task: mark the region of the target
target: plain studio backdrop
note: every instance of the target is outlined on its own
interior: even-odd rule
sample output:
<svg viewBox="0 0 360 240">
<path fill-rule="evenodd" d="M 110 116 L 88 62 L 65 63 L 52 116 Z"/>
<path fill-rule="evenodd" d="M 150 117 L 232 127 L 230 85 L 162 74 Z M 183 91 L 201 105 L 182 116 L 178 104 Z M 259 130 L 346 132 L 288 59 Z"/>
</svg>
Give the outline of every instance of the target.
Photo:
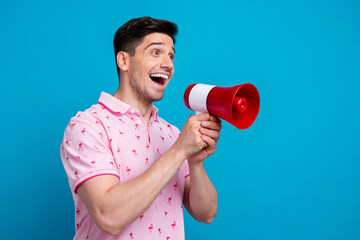
<svg viewBox="0 0 360 240">
<path fill-rule="evenodd" d="M 194 114 L 183 104 L 183 94 L 188 84 L 197 83 L 230 86 L 248 82 L 253 83 L 260 91 L 261 105 L 257 120 L 248 130 L 239 130 L 224 121 L 217 153 L 205 161 L 207 171 L 218 191 L 218 215 L 212 224 L 208 225 L 197 222 L 185 213 L 185 231 L 187 240 L 204 239 L 285 240 L 360 239 L 360 120 L 360 82 L 360 5 L 358 1 L 313 0 L 283 1 L 187 1 L 43 1 L 4 1 L 0 2 L 0 17 L 1 35 L 0 39 L 1 113 L 1 156 L 0 239 L 48 239 L 57 240 L 72 239 L 75 233 L 73 200 L 59 153 L 63 132 L 71 117 L 95 103 L 102 92 L 114 93 L 117 88 L 117 77 L 112 42 L 115 31 L 129 19 L 146 15 L 173 21 L 180 27 L 176 45 L 175 74 L 167 89 L 163 100 L 155 103 L 161 116 L 181 129 L 189 114 Z"/>
</svg>

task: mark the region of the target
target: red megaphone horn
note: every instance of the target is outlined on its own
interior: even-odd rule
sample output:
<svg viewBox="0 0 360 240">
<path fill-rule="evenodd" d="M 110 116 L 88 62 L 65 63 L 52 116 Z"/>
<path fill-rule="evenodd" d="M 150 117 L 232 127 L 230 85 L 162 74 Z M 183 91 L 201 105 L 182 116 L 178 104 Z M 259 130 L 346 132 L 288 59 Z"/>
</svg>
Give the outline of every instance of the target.
<svg viewBox="0 0 360 240">
<path fill-rule="evenodd" d="M 246 84 L 237 85 L 230 87 L 224 87 L 202 84 L 193 84 L 187 87 L 184 96 L 185 105 L 191 110 L 198 112 L 207 112 L 226 121 L 240 129 L 245 129 L 251 126 L 255 120 L 258 114 L 260 106 L 260 99 L 259 92 L 253 84 L 245 83 Z"/>
</svg>

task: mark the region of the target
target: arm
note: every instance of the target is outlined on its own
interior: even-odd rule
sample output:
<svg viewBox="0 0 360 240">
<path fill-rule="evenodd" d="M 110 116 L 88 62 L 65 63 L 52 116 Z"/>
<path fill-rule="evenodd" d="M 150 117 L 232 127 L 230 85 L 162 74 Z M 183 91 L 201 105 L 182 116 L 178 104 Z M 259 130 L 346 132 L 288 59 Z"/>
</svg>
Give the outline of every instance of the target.
<svg viewBox="0 0 360 240">
<path fill-rule="evenodd" d="M 179 154 L 173 149 L 163 154 L 148 170 L 138 177 L 126 182 L 120 184 L 117 177 L 110 175 L 99 176 L 88 180 L 78 187 L 77 192 L 87 208 L 98 227 L 106 233 L 114 236 L 118 234 L 129 224 L 140 216 L 152 203 L 163 188 L 176 172 L 183 162 L 185 158 Z"/>
<path fill-rule="evenodd" d="M 199 131 L 201 121 L 209 118 L 208 113 L 203 115 L 191 116 L 183 127 L 183 131 L 177 140 L 170 149 L 159 158 L 149 169 L 139 176 L 127 182 L 119 184 L 118 178 L 114 176 L 108 175 L 94 177 L 84 182 L 78 187 L 77 192 L 87 208 L 98 227 L 108 234 L 113 235 L 117 235 L 130 223 L 138 218 L 153 202 L 160 192 L 173 176 L 181 165 L 188 157 L 193 155 L 202 150 L 206 145 Z"/>
<path fill-rule="evenodd" d="M 206 223 L 211 223 L 217 214 L 217 192 L 210 180 L 206 172 L 202 161 L 216 151 L 216 145 L 220 135 L 219 131 L 221 130 L 221 124 L 220 120 L 212 116 L 211 115 L 209 121 L 202 121 L 200 132 L 203 134 L 203 140 L 207 143 L 208 147 L 205 148 L 197 154 L 188 159 L 190 173 L 190 177 L 187 178 L 185 184 L 184 201 L 183 199 L 184 205 L 189 213 L 198 221 Z"/>
</svg>

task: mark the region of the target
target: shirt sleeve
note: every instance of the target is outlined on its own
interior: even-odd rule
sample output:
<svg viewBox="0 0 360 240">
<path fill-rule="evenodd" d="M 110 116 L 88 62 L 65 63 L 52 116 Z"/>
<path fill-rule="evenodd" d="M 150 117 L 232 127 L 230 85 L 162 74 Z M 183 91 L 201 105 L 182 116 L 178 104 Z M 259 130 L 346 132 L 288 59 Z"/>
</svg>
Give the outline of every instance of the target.
<svg viewBox="0 0 360 240">
<path fill-rule="evenodd" d="M 65 130 L 64 138 L 61 144 L 61 159 L 66 172 L 71 190 L 75 193 L 80 184 L 91 178 L 101 175 L 114 175 L 119 177 L 119 172 L 115 163 L 110 146 L 110 141 L 103 126 L 100 121 L 89 116 L 85 113 L 79 113 L 74 117 L 73 117 Z"/>
</svg>

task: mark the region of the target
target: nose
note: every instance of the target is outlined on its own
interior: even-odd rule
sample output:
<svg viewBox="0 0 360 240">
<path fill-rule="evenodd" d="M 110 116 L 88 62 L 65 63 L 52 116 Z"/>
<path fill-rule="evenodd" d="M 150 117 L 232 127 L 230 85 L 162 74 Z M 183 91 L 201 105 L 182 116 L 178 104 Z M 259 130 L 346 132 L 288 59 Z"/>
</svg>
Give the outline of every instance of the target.
<svg viewBox="0 0 360 240">
<path fill-rule="evenodd" d="M 168 70 L 173 70 L 173 61 L 170 56 L 164 56 L 163 61 L 162 59 L 161 67 Z"/>
</svg>

